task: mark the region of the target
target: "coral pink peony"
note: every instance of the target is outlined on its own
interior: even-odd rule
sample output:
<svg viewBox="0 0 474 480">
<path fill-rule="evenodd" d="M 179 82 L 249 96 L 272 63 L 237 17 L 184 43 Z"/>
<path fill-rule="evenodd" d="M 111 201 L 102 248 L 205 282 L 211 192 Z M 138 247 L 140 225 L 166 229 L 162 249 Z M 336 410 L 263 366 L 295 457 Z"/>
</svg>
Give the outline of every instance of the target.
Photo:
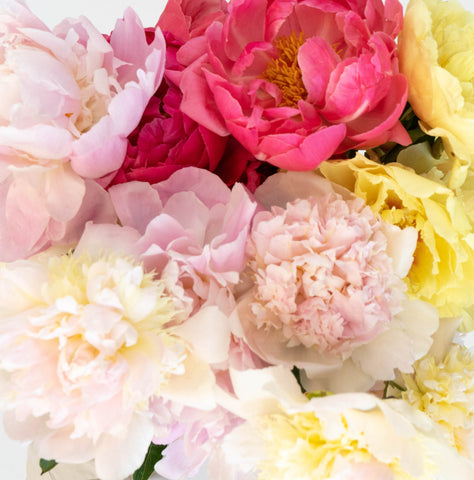
<svg viewBox="0 0 474 480">
<path fill-rule="evenodd" d="M 165 77 L 157 92 L 151 99 L 138 126 L 128 138 L 127 153 L 123 164 L 110 183 L 115 184 L 135 180 L 154 183 L 164 180 L 177 170 L 186 166 L 194 166 L 207 169 L 216 173 L 230 186 L 237 181 L 244 183 L 253 191 L 266 175 L 272 172 L 268 164 L 259 161 L 231 136 L 217 134 L 192 119 L 181 111 L 180 106 L 183 94 L 179 88 L 179 79 L 184 66 L 180 63 L 177 52 L 182 45 L 202 35 L 212 21 L 222 22 L 228 5 L 218 0 L 206 0 L 201 2 L 174 0 L 168 3 L 158 23 L 162 30 L 167 44 Z M 146 32 L 150 41 L 153 37 L 153 31 Z"/>
<path fill-rule="evenodd" d="M 127 143 L 126 137 L 134 130 L 150 98 L 161 81 L 165 60 L 165 46 L 163 37 L 157 28 L 153 43 L 148 44 L 138 18 L 131 9 L 127 10 L 123 19 L 118 21 L 109 41 L 85 18 L 64 20 L 52 32 L 19 1 L 7 0 L 0 9 L 0 70 L 3 92 L 0 104 L 0 179 L 2 192 L 0 209 L 5 220 L 0 226 L 2 260 L 24 257 L 62 239 L 61 230 L 65 230 L 67 223 L 76 219 L 80 209 L 93 210 L 85 197 L 89 182 L 82 179 L 96 179 L 117 170 L 124 160 Z M 16 222 L 29 218 L 24 224 L 33 226 L 18 233 Z M 29 213 L 29 204 L 35 206 Z"/>
<path fill-rule="evenodd" d="M 270 211 L 256 213 L 248 246 L 250 258 L 249 271 L 255 285 L 239 299 L 238 311 L 245 338 L 251 348 L 267 362 L 301 367 L 310 377 L 319 378 L 330 372 L 332 389 L 349 388 L 352 382 L 370 387 L 375 380 L 393 378 L 393 368 L 410 369 L 414 359 L 427 351 L 431 343 L 430 336 L 438 326 L 437 311 L 423 302 L 409 301 L 404 293 L 405 286 L 402 280 L 409 268 L 416 243 L 416 231 L 411 228 L 401 230 L 378 219 L 361 199 L 314 174 L 292 172 L 273 175 L 257 189 L 256 195 Z M 372 349 L 383 339 L 384 345 L 393 334 L 393 349 L 399 339 L 412 344 L 401 360 L 388 352 L 378 365 L 371 365 Z M 412 334 L 413 306 L 426 312 L 424 322 L 419 322 L 418 333 Z M 350 381 L 343 386 L 337 383 L 338 371 L 348 374 L 346 369 L 355 370 Z M 421 345 L 413 347 L 418 340 Z"/>
<path fill-rule="evenodd" d="M 399 0 L 367 0 L 326 2 L 321 0 L 232 0 L 224 23 L 214 21 L 205 32 L 205 40 L 186 44 L 178 53 L 187 66 L 180 80 L 180 87 L 184 93 L 182 111 L 201 124 L 221 135 L 232 134 L 257 158 L 289 170 L 310 170 L 329 157 L 354 149 L 375 146 L 390 140 L 405 144 L 411 141 L 398 120 L 406 102 L 407 84 L 405 77 L 398 72 L 395 39 L 401 26 L 403 11 Z"/>
</svg>

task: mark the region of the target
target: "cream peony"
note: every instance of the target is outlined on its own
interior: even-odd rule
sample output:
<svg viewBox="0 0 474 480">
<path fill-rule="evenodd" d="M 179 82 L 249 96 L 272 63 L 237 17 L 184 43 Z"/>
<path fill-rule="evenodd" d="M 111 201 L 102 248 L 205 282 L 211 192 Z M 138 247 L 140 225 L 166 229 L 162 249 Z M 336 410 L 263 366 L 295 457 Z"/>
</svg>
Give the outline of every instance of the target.
<svg viewBox="0 0 474 480">
<path fill-rule="evenodd" d="M 51 250 L 31 259 L 2 265 L 0 272 L 0 400 L 5 411 L 5 427 L 12 438 L 32 441 L 41 458 L 54 458 L 59 462 L 80 463 L 93 459 L 100 480 L 120 480 L 133 473 L 141 464 L 155 433 L 154 419 L 149 405 L 155 396 L 205 411 L 215 407 L 213 392 L 215 378 L 210 365 L 226 361 L 229 335 L 225 316 L 215 307 L 209 306 L 190 317 L 177 307 L 180 303 L 167 288 L 164 280 L 146 270 L 134 254 L 139 234 L 134 229 L 112 225 L 89 225 L 74 253 L 57 254 Z"/>
<path fill-rule="evenodd" d="M 443 358 L 439 361 L 430 355 L 416 362 L 414 366 L 414 373 L 410 375 L 406 374 L 402 376 L 406 390 L 402 392 L 402 398 L 419 410 L 424 412 L 441 426 L 448 440 L 461 454 L 469 457 L 474 460 L 474 355 L 467 347 L 454 343 Z"/>
<path fill-rule="evenodd" d="M 342 480 L 348 479 L 383 480 L 432 480 L 471 479 L 474 474 L 474 465 L 456 452 L 443 437 L 436 424 L 425 415 L 413 409 L 402 400 L 381 400 L 372 395 L 363 393 L 340 394 L 308 399 L 302 394 L 290 372 L 279 366 L 255 371 L 231 372 L 237 398 L 222 396 L 221 401 L 247 421 L 241 426 L 237 427 L 226 437 L 211 463 L 212 478 L 216 480 L 236 479 L 241 480 L 255 478 L 259 480 Z"/>
</svg>

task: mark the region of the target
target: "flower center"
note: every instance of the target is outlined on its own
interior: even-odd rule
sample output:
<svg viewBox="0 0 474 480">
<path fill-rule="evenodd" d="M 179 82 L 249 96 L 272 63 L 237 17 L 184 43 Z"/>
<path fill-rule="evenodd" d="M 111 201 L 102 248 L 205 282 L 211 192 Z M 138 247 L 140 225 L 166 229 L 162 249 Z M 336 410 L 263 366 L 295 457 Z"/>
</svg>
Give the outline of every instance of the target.
<svg viewBox="0 0 474 480">
<path fill-rule="evenodd" d="M 307 92 L 302 79 L 302 73 L 298 63 L 297 55 L 299 48 L 305 43 L 303 31 L 298 35 L 294 32 L 289 36 L 284 36 L 280 37 L 276 40 L 275 45 L 277 47 L 278 57 L 274 59 L 268 64 L 266 69 L 263 74 L 263 78 L 268 81 L 279 87 L 282 93 L 282 100 L 279 106 L 289 106 L 293 107 L 297 105 L 298 101 L 307 97 Z"/>
</svg>

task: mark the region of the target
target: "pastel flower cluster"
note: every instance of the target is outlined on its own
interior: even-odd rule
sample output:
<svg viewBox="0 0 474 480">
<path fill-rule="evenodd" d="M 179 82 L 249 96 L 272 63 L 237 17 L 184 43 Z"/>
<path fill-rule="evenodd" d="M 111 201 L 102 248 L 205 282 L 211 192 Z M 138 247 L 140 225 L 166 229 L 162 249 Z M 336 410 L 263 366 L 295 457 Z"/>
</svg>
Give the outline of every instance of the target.
<svg viewBox="0 0 474 480">
<path fill-rule="evenodd" d="M 453 0 L 411 0 L 405 12 L 398 0 L 169 0 L 156 26 L 144 26 L 130 7 L 111 33 L 99 32 L 86 17 L 65 20 L 51 30 L 29 10 L 24 0 L 6 0 L 0 3 L 0 404 L 6 432 L 14 439 L 30 444 L 28 479 L 51 478 L 115 480 L 192 478 L 205 469 L 211 480 L 473 480 L 474 468 L 474 147 L 470 133 L 474 90 L 472 16 Z"/>
</svg>

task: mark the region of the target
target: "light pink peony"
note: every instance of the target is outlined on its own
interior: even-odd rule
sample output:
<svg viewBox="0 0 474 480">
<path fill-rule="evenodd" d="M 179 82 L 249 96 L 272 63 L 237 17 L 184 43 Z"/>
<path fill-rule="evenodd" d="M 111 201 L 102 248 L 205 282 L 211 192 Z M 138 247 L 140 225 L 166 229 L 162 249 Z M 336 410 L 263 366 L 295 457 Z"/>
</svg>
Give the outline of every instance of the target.
<svg viewBox="0 0 474 480">
<path fill-rule="evenodd" d="M 289 170 L 309 170 L 335 154 L 342 154 L 348 150 L 379 145 L 389 140 L 405 144 L 411 141 L 398 120 L 405 105 L 407 94 L 407 81 L 398 71 L 395 39 L 401 26 L 403 11 L 399 0 L 367 0 L 326 2 L 322 0 L 232 0 L 224 23 L 215 22 L 208 28 L 202 41 L 188 42 L 178 53 L 182 62 L 188 65 L 180 80 L 180 87 L 184 94 L 181 110 L 202 125 L 222 135 L 232 134 L 257 158 Z"/>
<path fill-rule="evenodd" d="M 206 411 L 184 407 L 178 409 L 176 405 L 160 403 L 155 400 L 151 405 L 151 410 L 158 419 L 168 416 L 174 420 L 174 427 L 170 435 L 166 437 L 155 437 L 154 441 L 159 444 L 167 445 L 163 452 L 163 457 L 155 466 L 155 471 L 165 478 L 172 480 L 177 480 L 194 477 L 199 471 L 205 462 L 212 455 L 217 444 L 234 428 L 242 423 L 241 419 L 227 410 L 219 406 L 210 411 Z"/>
<path fill-rule="evenodd" d="M 0 106 L 0 180 L 3 192 L 0 209 L 6 221 L 1 223 L 0 232 L 2 259 L 9 260 L 31 254 L 62 238 L 59 232 L 84 209 L 92 210 L 90 202 L 85 199 L 85 193 L 92 188 L 83 179 L 96 179 L 117 170 L 124 160 L 127 143 L 126 138 L 139 122 L 142 113 L 161 80 L 164 68 L 164 40 L 158 28 L 153 42 L 148 44 L 138 18 L 131 9 L 127 10 L 123 19 L 118 21 L 109 41 L 85 18 L 65 20 L 52 31 L 30 12 L 22 1 L 6 0 L 0 9 L 0 72 L 2 91 Z M 28 216 L 37 216 L 38 220 L 29 219 L 22 234 L 27 240 L 16 233 L 17 212 L 28 208 L 29 203 L 35 204 Z M 50 196 L 53 189 L 61 199 Z M 24 199 L 17 193 L 21 190 L 25 192 Z"/>
<path fill-rule="evenodd" d="M 247 259 L 245 249 L 251 222 L 258 205 L 241 184 L 236 184 L 231 191 L 215 174 L 195 167 L 187 167 L 176 171 L 168 180 L 152 185 L 142 182 L 131 182 L 113 186 L 109 191 L 121 224 L 136 229 L 141 235 L 137 248 L 146 266 L 161 272 L 161 276 L 167 280 L 169 289 L 183 298 L 183 306 L 190 314 L 210 303 L 219 306 L 226 314 L 230 313 L 234 305 L 233 289 L 238 282 Z"/>
<path fill-rule="evenodd" d="M 410 369 L 414 359 L 425 353 L 431 344 L 431 336 L 438 324 L 436 311 L 423 302 L 409 301 L 404 293 L 405 286 L 402 280 L 409 268 L 416 242 L 416 231 L 410 228 L 401 230 L 378 219 L 361 199 L 314 174 L 292 172 L 275 174 L 257 189 L 256 196 L 270 211 L 256 213 L 250 235 L 248 252 L 251 259 L 246 276 L 253 278 L 253 286 L 238 300 L 238 311 L 243 334 L 250 347 L 266 361 L 275 364 L 295 365 L 305 370 L 309 378 L 321 379 L 329 375 L 332 389 L 369 388 L 375 380 L 393 378 L 395 368 Z M 401 348 L 396 344 L 403 338 L 407 344 L 402 358 L 390 349 L 376 365 L 372 364 L 374 353 L 393 336 L 393 348 Z M 415 307 L 426 312 L 424 321 L 417 324 L 418 333 L 413 333 L 413 311 Z M 345 378 L 350 369 L 352 379 Z"/>
</svg>

